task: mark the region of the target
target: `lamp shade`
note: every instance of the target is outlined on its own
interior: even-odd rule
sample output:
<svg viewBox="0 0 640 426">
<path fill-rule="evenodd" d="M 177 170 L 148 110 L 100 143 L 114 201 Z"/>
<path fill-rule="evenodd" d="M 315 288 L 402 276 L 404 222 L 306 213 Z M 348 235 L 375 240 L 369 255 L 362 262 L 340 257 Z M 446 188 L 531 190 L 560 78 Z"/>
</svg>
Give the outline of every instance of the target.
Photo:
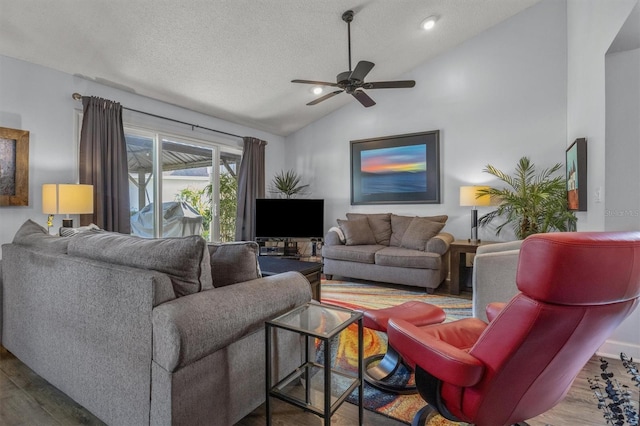
<svg viewBox="0 0 640 426">
<path fill-rule="evenodd" d="M 478 192 L 481 190 L 487 190 L 491 187 L 487 186 L 461 186 L 460 189 L 460 206 L 491 206 L 491 197 L 488 195 L 483 195 L 478 198 Z"/>
<path fill-rule="evenodd" d="M 88 214 L 93 213 L 93 185 L 79 184 L 44 184 L 42 188 L 42 197 L 43 213 L 48 214 Z"/>
</svg>

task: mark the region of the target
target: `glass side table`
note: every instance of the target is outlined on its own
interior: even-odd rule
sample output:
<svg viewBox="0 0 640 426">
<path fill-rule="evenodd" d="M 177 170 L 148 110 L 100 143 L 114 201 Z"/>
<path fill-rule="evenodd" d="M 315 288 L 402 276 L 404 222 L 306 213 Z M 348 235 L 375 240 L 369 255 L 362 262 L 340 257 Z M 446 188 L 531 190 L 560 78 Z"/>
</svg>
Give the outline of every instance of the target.
<svg viewBox="0 0 640 426">
<path fill-rule="evenodd" d="M 363 313 L 332 306 L 311 302 L 269 321 L 265 321 L 266 339 L 266 408 L 267 425 L 271 425 L 271 411 L 270 398 L 275 397 L 302 408 L 323 418 L 326 426 L 331 425 L 331 416 L 354 390 L 358 388 L 359 425 L 363 425 L 363 396 L 364 392 L 363 369 Z M 272 337 L 274 328 L 283 329 L 304 336 L 304 361 L 290 374 L 272 386 Z M 331 340 L 355 322 L 358 326 L 358 356 L 357 375 L 349 372 L 332 368 L 331 361 L 331 346 L 337 343 Z M 319 339 L 324 347 L 324 364 L 315 361 L 315 352 L 310 346 L 316 341 L 309 339 Z M 314 359 L 309 359 L 312 354 Z"/>
</svg>

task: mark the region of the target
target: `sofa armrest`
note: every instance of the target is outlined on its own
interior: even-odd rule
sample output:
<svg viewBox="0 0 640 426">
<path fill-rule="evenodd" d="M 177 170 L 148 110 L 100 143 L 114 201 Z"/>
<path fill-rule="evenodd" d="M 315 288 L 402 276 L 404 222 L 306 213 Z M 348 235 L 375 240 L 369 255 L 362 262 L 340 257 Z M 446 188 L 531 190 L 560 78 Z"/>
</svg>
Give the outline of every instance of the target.
<svg viewBox="0 0 640 426">
<path fill-rule="evenodd" d="M 345 239 L 343 235 L 341 230 L 337 227 L 331 227 L 325 236 L 323 245 L 327 246 L 338 245 L 345 245 Z"/>
<path fill-rule="evenodd" d="M 454 241 L 454 237 L 452 234 L 444 232 L 443 231 L 429 240 L 426 245 L 426 251 L 439 254 L 444 255 L 449 249 L 450 244 Z"/>
<path fill-rule="evenodd" d="M 297 272 L 288 272 L 202 292 L 173 300 L 156 307 L 153 312 L 153 358 L 156 363 L 169 372 L 192 363 L 263 327 L 265 321 L 273 318 L 311 300 L 311 291 L 309 283 L 303 275 Z"/>
<path fill-rule="evenodd" d="M 473 316 L 486 321 L 487 319 L 485 309 L 488 304 L 494 302 L 507 302 L 518 293 L 516 282 L 516 276 L 519 254 L 519 249 L 514 250 L 482 252 L 481 248 L 493 246 L 480 246 L 474 260 L 473 275 L 472 279 L 473 293 L 472 310 Z"/>
</svg>

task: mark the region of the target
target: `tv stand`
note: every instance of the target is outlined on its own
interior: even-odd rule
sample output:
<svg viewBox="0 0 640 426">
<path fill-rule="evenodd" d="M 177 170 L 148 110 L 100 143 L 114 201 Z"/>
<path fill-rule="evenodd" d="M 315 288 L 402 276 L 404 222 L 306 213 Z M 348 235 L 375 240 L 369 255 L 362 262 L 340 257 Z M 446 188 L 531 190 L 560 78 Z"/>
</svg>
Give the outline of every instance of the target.
<svg viewBox="0 0 640 426">
<path fill-rule="evenodd" d="M 324 240 L 321 238 L 274 238 L 260 237 L 255 240 L 259 246 L 259 254 L 262 256 L 276 256 L 293 259 L 308 258 L 315 259 L 318 255 L 319 245 Z"/>
<path fill-rule="evenodd" d="M 298 250 L 298 242 L 287 239 L 272 238 L 260 238 L 255 240 L 259 246 L 259 254 L 262 256 L 278 256 L 290 258 L 299 258 L 300 256 Z"/>
</svg>

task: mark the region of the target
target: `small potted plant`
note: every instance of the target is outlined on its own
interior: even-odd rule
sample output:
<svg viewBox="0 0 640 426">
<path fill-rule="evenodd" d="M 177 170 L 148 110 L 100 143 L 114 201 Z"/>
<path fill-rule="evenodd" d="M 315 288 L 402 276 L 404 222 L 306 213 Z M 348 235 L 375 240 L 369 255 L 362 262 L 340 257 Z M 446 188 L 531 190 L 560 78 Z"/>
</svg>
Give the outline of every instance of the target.
<svg viewBox="0 0 640 426">
<path fill-rule="evenodd" d="M 293 198 L 298 195 L 303 195 L 308 193 L 309 184 L 301 185 L 301 178 L 297 173 L 292 170 L 287 171 L 281 171 L 275 175 L 269 188 L 269 192 L 283 198 Z"/>
</svg>

